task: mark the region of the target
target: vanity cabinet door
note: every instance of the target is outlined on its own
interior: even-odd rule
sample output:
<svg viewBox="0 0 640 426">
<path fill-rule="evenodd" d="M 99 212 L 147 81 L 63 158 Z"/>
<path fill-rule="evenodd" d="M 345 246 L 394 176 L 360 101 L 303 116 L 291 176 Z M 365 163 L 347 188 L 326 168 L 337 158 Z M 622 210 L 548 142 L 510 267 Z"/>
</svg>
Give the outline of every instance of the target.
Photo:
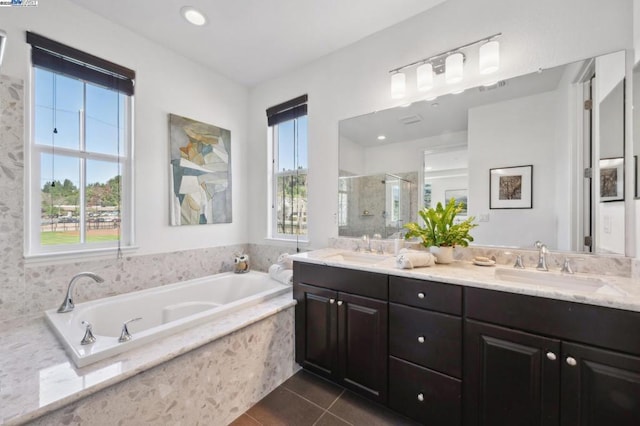
<svg viewBox="0 0 640 426">
<path fill-rule="evenodd" d="M 337 305 L 338 313 L 338 335 L 339 375 L 341 379 L 341 384 L 380 403 L 386 403 L 387 397 L 387 335 L 388 305 L 385 301 L 339 292 Z"/>
<path fill-rule="evenodd" d="M 640 424 L 640 358 L 572 343 L 563 343 L 562 366 L 562 426 L 605 425 L 628 426 Z"/>
<path fill-rule="evenodd" d="M 464 379 L 464 416 L 466 425 L 500 426 L 525 425 L 559 425 L 560 385 L 560 341 L 515 330 L 467 320 L 465 326 Z"/>
<path fill-rule="evenodd" d="M 297 283 L 294 287 L 294 297 L 297 301 L 296 310 L 296 362 L 320 375 L 330 378 L 338 379 L 337 338 L 337 292 L 330 290 Z"/>
</svg>

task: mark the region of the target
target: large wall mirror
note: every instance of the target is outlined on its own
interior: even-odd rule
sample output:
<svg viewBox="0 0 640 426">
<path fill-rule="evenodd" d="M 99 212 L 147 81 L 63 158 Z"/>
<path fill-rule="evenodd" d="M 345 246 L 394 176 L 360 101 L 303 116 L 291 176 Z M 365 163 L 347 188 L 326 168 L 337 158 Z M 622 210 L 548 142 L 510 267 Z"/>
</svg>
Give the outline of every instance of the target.
<svg viewBox="0 0 640 426">
<path fill-rule="evenodd" d="M 417 209 L 453 198 L 467 203 L 465 214 L 475 216 L 478 227 L 473 230 L 474 245 L 530 248 L 539 239 L 553 250 L 624 254 L 625 247 L 624 196 L 624 94 L 625 52 L 617 52 L 463 91 L 344 120 L 339 123 L 340 142 L 338 218 L 339 236 L 352 237 L 378 234 L 385 239 L 397 235 L 405 222 L 417 220 Z"/>
</svg>

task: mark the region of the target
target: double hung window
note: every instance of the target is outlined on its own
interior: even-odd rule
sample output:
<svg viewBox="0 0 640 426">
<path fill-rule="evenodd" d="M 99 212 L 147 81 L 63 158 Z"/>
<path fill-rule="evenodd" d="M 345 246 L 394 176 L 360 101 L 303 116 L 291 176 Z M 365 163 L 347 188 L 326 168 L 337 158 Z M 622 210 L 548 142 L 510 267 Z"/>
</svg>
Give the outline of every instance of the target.
<svg viewBox="0 0 640 426">
<path fill-rule="evenodd" d="M 27 255 L 73 252 L 100 249 L 119 248 L 133 244 L 132 203 L 132 142 L 131 133 L 134 72 L 125 68 L 32 33 L 27 33 L 27 41 L 32 47 L 32 101 L 31 138 L 29 152 L 29 214 L 27 234 Z"/>
</svg>

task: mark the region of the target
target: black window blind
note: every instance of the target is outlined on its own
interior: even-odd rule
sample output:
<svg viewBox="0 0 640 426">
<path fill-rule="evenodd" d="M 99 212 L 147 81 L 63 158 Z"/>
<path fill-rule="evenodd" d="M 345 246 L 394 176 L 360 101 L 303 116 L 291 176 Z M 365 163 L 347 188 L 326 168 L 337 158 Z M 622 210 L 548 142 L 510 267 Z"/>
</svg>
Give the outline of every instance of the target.
<svg viewBox="0 0 640 426">
<path fill-rule="evenodd" d="M 35 33 L 26 31 L 26 40 L 32 47 L 31 56 L 33 65 L 44 68 L 114 90 L 129 95 L 134 95 L 135 71 L 74 48 L 55 41 Z"/>
<path fill-rule="evenodd" d="M 267 109 L 266 114 L 267 114 L 268 126 L 271 126 L 303 116 L 307 114 L 307 107 L 308 95 L 306 94 L 271 107 Z"/>
</svg>

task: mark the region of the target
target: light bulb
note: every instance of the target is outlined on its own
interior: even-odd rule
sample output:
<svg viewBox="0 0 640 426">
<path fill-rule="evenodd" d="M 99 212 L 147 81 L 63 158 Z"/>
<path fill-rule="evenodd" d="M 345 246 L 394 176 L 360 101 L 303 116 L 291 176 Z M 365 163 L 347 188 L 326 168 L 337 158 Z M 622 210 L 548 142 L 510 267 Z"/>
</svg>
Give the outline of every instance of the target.
<svg viewBox="0 0 640 426">
<path fill-rule="evenodd" d="M 499 69 L 500 56 L 499 55 L 499 42 L 495 40 L 486 43 L 481 46 L 479 50 L 479 70 L 480 74 L 489 74 L 495 72 Z"/>
<path fill-rule="evenodd" d="M 405 82 L 406 77 L 404 73 L 400 72 L 397 72 L 391 75 L 391 97 L 394 99 L 399 99 L 405 97 L 406 85 L 406 80 Z"/>
<path fill-rule="evenodd" d="M 463 77 L 463 67 L 464 57 L 462 53 L 459 52 L 452 54 L 447 57 L 445 63 L 446 70 L 445 71 L 445 79 L 447 84 L 454 84 L 462 81 Z"/>
<path fill-rule="evenodd" d="M 416 71 L 417 79 L 417 89 L 420 91 L 427 91 L 433 88 L 433 68 L 431 63 L 426 63 L 419 66 Z"/>
</svg>

